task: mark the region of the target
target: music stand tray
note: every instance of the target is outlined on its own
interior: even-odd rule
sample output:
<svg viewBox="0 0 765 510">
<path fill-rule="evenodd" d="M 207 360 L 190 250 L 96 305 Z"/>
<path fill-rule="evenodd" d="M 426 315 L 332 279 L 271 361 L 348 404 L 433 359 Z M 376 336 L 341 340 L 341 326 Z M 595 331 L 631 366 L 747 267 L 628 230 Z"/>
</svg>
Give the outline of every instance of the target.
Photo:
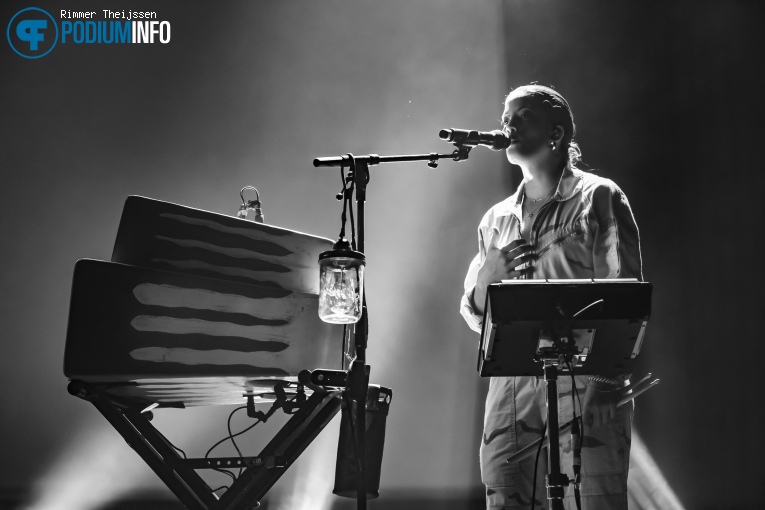
<svg viewBox="0 0 765 510">
<path fill-rule="evenodd" d="M 505 376 L 539 376 L 542 372 L 542 361 L 547 347 L 551 346 L 553 337 L 575 340 L 577 353 L 576 375 L 596 374 L 612 378 L 632 372 L 634 362 L 640 350 L 650 314 L 652 284 L 634 279 L 566 279 L 562 280 L 506 280 L 488 287 L 483 327 L 479 344 L 478 371 L 482 377 Z"/>
</svg>

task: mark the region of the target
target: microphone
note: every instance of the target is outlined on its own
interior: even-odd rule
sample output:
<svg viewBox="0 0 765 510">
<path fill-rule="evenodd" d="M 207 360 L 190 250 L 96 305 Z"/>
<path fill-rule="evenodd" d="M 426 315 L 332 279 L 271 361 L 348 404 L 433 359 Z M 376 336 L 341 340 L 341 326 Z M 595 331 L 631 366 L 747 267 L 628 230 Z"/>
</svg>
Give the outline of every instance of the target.
<svg viewBox="0 0 765 510">
<path fill-rule="evenodd" d="M 502 130 L 495 130 L 488 132 L 484 132 L 473 130 L 451 129 L 440 130 L 439 137 L 456 145 L 462 145 L 475 146 L 480 145 L 485 146 L 495 151 L 502 150 L 510 146 L 510 139 Z"/>
<path fill-rule="evenodd" d="M 248 211 L 253 209 L 255 213 L 254 221 L 260 223 L 264 223 L 264 217 L 261 204 L 259 197 L 259 193 L 257 189 L 251 186 L 246 186 L 240 191 L 240 195 L 242 202 L 236 215 L 239 219 L 247 219 Z M 254 190 L 256 195 L 256 200 L 245 200 L 243 195 L 245 190 Z"/>
</svg>

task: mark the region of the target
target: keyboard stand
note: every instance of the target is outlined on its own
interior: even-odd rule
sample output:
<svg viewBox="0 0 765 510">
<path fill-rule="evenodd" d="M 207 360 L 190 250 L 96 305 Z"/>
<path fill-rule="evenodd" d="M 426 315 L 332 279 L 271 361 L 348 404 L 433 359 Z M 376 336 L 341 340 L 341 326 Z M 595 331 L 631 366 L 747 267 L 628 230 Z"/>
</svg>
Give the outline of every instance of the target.
<svg viewBox="0 0 765 510">
<path fill-rule="evenodd" d="M 102 392 L 94 386 L 76 380 L 70 382 L 68 389 L 71 394 L 91 402 L 189 510 L 247 510 L 260 506 L 259 501 L 326 426 L 341 408 L 341 399 L 338 393 L 315 391 L 266 446 L 257 457 L 244 457 L 193 459 L 184 459 L 151 423 L 152 412 L 142 412 L 141 406 L 123 401 Z M 211 488 L 194 470 L 215 468 L 244 469 L 240 476 L 220 498 L 212 492 Z"/>
</svg>

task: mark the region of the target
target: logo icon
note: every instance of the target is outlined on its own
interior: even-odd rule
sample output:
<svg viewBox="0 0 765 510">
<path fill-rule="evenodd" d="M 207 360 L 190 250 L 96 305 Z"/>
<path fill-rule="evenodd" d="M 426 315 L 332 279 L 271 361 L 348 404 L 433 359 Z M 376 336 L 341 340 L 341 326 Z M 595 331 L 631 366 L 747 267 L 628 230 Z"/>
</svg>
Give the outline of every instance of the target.
<svg viewBox="0 0 765 510">
<path fill-rule="evenodd" d="M 58 27 L 53 17 L 45 10 L 34 7 L 29 7 L 19 11 L 11 18 L 6 31 L 8 41 L 13 51 L 24 58 L 33 59 L 44 57 L 55 47 L 58 39 Z"/>
</svg>

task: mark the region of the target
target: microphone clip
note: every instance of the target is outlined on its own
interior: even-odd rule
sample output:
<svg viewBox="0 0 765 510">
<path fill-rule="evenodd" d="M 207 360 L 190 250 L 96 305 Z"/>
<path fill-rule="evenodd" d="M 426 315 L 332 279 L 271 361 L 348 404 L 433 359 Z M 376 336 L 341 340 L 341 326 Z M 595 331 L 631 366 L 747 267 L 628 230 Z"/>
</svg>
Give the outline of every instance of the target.
<svg viewBox="0 0 765 510">
<path fill-rule="evenodd" d="M 473 146 L 471 145 L 460 145 L 456 142 L 453 143 L 457 148 L 453 153 L 453 160 L 457 162 L 462 161 L 468 159 L 469 152 Z"/>
<path fill-rule="evenodd" d="M 458 162 L 468 159 L 468 156 L 471 149 L 477 145 L 477 131 L 473 131 L 450 129 L 448 130 L 442 130 L 439 135 L 443 139 L 451 142 L 457 148 L 453 153 L 453 160 Z"/>
</svg>

